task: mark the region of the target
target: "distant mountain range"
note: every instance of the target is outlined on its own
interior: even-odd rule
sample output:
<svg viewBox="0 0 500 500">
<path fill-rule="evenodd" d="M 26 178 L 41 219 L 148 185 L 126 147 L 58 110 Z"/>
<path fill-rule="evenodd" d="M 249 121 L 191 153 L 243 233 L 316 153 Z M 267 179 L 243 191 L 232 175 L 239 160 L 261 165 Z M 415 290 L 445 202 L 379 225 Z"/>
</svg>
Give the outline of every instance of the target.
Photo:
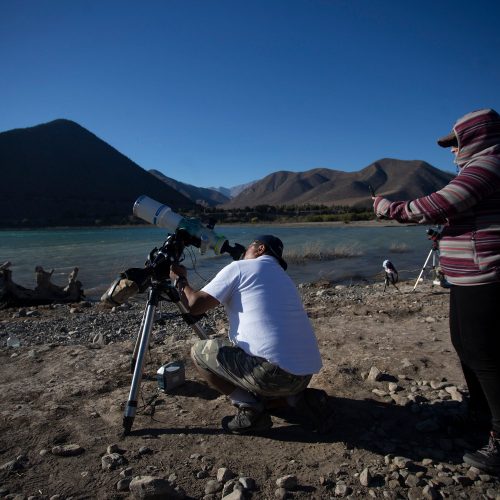
<svg viewBox="0 0 500 500">
<path fill-rule="evenodd" d="M 392 159 L 382 159 L 357 172 L 346 172 L 322 168 L 301 172 L 279 171 L 253 182 L 231 188 L 201 188 L 177 181 L 156 170 L 146 171 L 114 148 L 75 122 L 61 119 L 29 128 L 12 130 L 0 133 L 0 227 L 20 227 L 125 223 L 131 219 L 133 202 L 141 195 L 145 194 L 181 212 L 203 206 L 230 208 L 253 207 L 260 205 L 322 204 L 326 205 L 371 206 L 368 183 L 378 192 L 394 199 L 406 199 L 425 195 L 445 185 L 453 176 L 421 161 L 407 161 Z"/>
<path fill-rule="evenodd" d="M 149 172 L 160 180 L 196 203 L 202 206 L 216 206 L 228 202 L 231 197 L 227 195 L 223 194 L 223 192 L 212 188 L 202 188 L 180 182 L 166 176 L 162 173 L 156 170 L 149 170 Z M 225 190 L 230 193 L 230 189 Z"/>
<path fill-rule="evenodd" d="M 357 172 L 346 172 L 322 168 L 318 168 L 303 172 L 279 171 L 269 175 L 245 189 L 240 194 L 224 204 L 222 208 L 236 208 L 253 207 L 257 205 L 293 205 L 318 204 L 333 206 L 371 207 L 372 203 L 368 185 L 372 186 L 376 193 L 394 199 L 411 199 L 426 195 L 444 186 L 453 178 L 452 174 L 440 170 L 423 161 L 406 161 L 394 159 L 382 159 Z"/>
<path fill-rule="evenodd" d="M 252 185 L 258 181 L 252 181 L 247 183 L 231 187 L 232 188 L 218 187 L 213 187 L 209 188 L 223 194 L 224 195 L 229 199 L 231 199 L 235 197 L 239 194 L 244 190 Z"/>
</svg>

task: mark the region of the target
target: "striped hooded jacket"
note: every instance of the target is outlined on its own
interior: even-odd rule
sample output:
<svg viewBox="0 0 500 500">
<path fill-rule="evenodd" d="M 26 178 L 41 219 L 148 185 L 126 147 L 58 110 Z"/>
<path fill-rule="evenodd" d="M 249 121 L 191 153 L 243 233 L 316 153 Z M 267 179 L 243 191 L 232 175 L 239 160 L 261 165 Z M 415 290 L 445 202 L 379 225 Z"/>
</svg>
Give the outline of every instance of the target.
<svg viewBox="0 0 500 500">
<path fill-rule="evenodd" d="M 374 208 L 377 215 L 403 222 L 417 222 L 425 224 L 440 224 L 444 226 L 441 239 L 439 243 L 441 267 L 449 282 L 455 285 L 477 285 L 500 281 L 500 116 L 493 109 L 484 109 L 467 114 L 458 120 L 453 129 L 458 141 L 459 152 L 455 160 L 460 169 L 458 175 L 444 188 L 427 196 L 411 201 L 402 201 L 392 202 L 382 197 L 375 197 Z"/>
</svg>

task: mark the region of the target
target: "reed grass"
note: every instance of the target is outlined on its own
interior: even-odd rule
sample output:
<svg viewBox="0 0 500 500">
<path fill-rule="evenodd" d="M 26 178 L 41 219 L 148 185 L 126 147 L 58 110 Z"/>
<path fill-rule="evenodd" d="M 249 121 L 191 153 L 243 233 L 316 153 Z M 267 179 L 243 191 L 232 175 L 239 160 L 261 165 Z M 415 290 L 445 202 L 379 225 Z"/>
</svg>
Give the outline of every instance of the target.
<svg viewBox="0 0 500 500">
<path fill-rule="evenodd" d="M 407 253 L 411 251 L 410 247 L 405 243 L 401 243 L 395 242 L 390 245 L 389 250 L 392 253 Z"/>
<path fill-rule="evenodd" d="M 347 258 L 352 258 L 361 256 L 363 253 L 358 243 L 348 244 L 342 244 L 332 247 L 326 248 L 322 247 L 320 243 L 309 243 L 296 249 L 285 250 L 284 258 L 288 262 L 298 264 L 305 263 L 308 261 L 323 261 Z"/>
</svg>

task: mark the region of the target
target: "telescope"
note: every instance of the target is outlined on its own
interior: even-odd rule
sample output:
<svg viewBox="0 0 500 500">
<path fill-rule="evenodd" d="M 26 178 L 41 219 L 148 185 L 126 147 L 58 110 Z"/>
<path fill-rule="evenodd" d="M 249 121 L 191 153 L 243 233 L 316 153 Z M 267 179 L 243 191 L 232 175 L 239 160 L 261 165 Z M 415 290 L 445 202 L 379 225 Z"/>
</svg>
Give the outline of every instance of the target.
<svg viewBox="0 0 500 500">
<path fill-rule="evenodd" d="M 124 409 L 123 423 L 124 435 L 128 435 L 131 431 L 137 410 L 139 389 L 143 373 L 146 352 L 149 346 L 149 342 L 157 308 L 162 301 L 172 302 L 178 307 L 182 317 L 201 339 L 209 339 L 209 332 L 198 322 L 204 315 L 193 316 L 182 302 L 178 291 L 170 279 L 170 266 L 182 262 L 185 246 L 196 246 L 202 254 L 210 247 L 216 255 L 227 253 L 235 260 L 239 260 L 245 251 L 244 247 L 236 242 L 232 247 L 225 237 L 214 232 L 214 224 L 204 225 L 199 219 L 183 217 L 175 212 L 168 206 L 160 203 L 144 195 L 138 198 L 133 207 L 133 214 L 150 223 L 169 231 L 167 238 L 160 248 L 155 248 L 150 252 L 143 268 L 131 268 L 121 273 L 100 299 L 110 305 L 119 305 L 138 292 L 143 292 L 149 288 L 149 293 L 130 365 L 132 380 L 128 398 Z"/>
<path fill-rule="evenodd" d="M 189 244 L 200 248 L 200 253 L 204 254 L 208 247 L 212 249 L 217 256 L 223 253 L 229 253 L 233 259 L 238 261 L 244 251 L 244 246 L 237 244 L 231 247 L 225 236 L 215 233 L 213 229 L 213 224 L 204 226 L 198 218 L 192 218 L 184 217 L 176 213 L 168 206 L 143 195 L 138 198 L 134 204 L 133 209 L 133 214 L 137 217 L 142 219 L 158 227 L 167 229 L 171 232 L 180 231 L 186 232 L 191 238 Z"/>
<path fill-rule="evenodd" d="M 171 233 L 160 248 L 155 248 L 150 252 L 143 268 L 130 268 L 121 273 L 102 296 L 101 301 L 113 306 L 120 305 L 137 293 L 142 293 L 150 286 L 152 280 L 160 281 L 168 279 L 171 264 L 181 262 L 185 246 L 193 246 L 198 248 L 203 255 L 209 247 L 217 256 L 227 252 L 234 260 L 239 260 L 245 251 L 244 247 L 236 242 L 232 247 L 224 236 L 217 234 L 213 229 L 213 225 L 203 225 L 200 219 L 184 217 L 174 211 L 168 206 L 144 195 L 135 200 L 132 214 L 158 227 L 165 228 Z"/>
</svg>

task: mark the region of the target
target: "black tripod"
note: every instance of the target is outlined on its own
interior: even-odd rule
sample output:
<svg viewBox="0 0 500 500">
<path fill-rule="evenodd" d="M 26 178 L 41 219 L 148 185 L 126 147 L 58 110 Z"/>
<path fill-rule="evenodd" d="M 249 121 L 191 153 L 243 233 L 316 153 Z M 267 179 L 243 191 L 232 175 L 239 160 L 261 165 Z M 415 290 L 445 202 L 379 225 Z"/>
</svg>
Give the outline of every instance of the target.
<svg viewBox="0 0 500 500">
<path fill-rule="evenodd" d="M 187 309 L 181 301 L 177 290 L 172 284 L 170 280 L 165 280 L 152 282 L 134 351 L 131 360 L 131 372 L 133 375 L 129 394 L 124 413 L 123 422 L 124 434 L 126 435 L 130 433 L 134 420 L 137 408 L 138 395 L 143 372 L 145 357 L 146 352 L 149 346 L 150 337 L 154 320 L 156 309 L 162 300 L 167 300 L 176 304 L 181 312 L 184 320 L 190 325 L 201 339 L 205 339 L 209 338 L 207 331 L 197 322 L 202 316 L 194 316 L 189 313 Z"/>
<path fill-rule="evenodd" d="M 140 291 L 144 291 L 149 287 L 149 294 L 131 361 L 131 371 L 133 375 L 128 398 L 125 408 L 123 420 L 124 435 L 129 434 L 133 424 L 137 409 L 137 400 L 144 367 L 145 355 L 148 348 L 156 310 L 161 301 L 167 301 L 175 303 L 181 312 L 185 322 L 190 325 L 201 339 L 209 338 L 208 333 L 198 322 L 204 315 L 197 316 L 190 314 L 185 305 L 181 302 L 179 294 L 169 277 L 172 264 L 177 264 L 181 261 L 185 247 L 191 245 L 200 247 L 201 240 L 192 236 L 186 231 L 181 229 L 170 235 L 160 249 L 154 248 L 150 253 L 144 269 L 130 269 L 121 275 L 134 282 Z M 234 260 L 238 260 L 246 249 L 237 243 L 232 247 L 225 241 L 219 253 L 228 252 Z"/>
</svg>

